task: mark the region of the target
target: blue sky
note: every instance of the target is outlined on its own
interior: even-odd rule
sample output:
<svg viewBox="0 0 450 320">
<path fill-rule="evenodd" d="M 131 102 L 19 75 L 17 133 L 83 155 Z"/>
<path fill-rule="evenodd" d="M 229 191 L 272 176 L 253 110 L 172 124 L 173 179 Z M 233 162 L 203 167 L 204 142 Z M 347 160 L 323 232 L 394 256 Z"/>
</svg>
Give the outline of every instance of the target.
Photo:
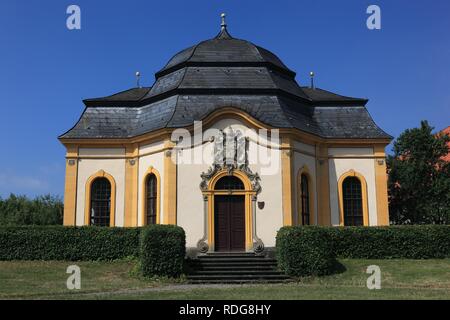
<svg viewBox="0 0 450 320">
<path fill-rule="evenodd" d="M 2 0 L 0 4 L 0 85 L 1 99 L 0 136 L 2 155 L 0 159 L 0 196 L 7 196 L 10 192 L 32 196 L 48 193 L 62 195 L 64 190 L 64 147 L 57 141 L 58 136 L 74 125 L 84 108 L 81 99 L 107 95 L 135 86 L 134 72 L 138 70 L 142 73 L 142 85 L 152 85 L 154 78 L 154 72 L 162 68 L 169 58 L 181 49 L 216 35 L 219 30 L 221 12 L 226 12 L 229 31 L 235 37 L 249 40 L 274 52 L 292 69 L 297 72 L 297 81 L 302 85 L 309 84 L 308 71 L 316 71 L 316 86 L 346 95 L 369 98 L 368 109 L 379 126 L 394 136 L 426 119 L 439 130 L 450 125 L 450 2 L 446 0 L 331 1 L 319 0 L 279 0 L 275 1 L 245 0 L 91 1 L 78 0 L 68 1 L 59 0 L 49 1 Z M 71 4 L 80 5 L 82 20 L 82 30 L 70 31 L 66 28 L 66 9 Z M 380 5 L 382 15 L 382 29 L 371 31 L 366 28 L 366 8 L 372 4 Z"/>
</svg>

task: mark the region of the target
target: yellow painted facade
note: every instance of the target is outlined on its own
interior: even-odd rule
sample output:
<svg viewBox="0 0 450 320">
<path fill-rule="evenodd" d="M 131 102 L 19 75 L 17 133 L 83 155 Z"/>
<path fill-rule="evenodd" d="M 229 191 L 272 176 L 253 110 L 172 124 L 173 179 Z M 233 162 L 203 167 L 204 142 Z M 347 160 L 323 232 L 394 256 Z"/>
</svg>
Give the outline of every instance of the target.
<svg viewBox="0 0 450 320">
<path fill-rule="evenodd" d="M 67 146 L 66 163 L 65 190 L 64 197 L 64 213 L 63 224 L 67 226 L 71 226 L 76 225 L 76 202 L 77 198 L 78 162 L 78 146 Z"/>
<path fill-rule="evenodd" d="M 138 164 L 139 160 L 138 156 L 139 152 L 138 145 L 133 144 L 126 147 L 126 156 L 127 158 L 125 166 L 125 205 L 124 210 L 125 214 L 124 221 L 124 226 L 129 227 L 136 226 L 138 217 L 138 199 L 137 201 L 138 193 L 138 170 L 139 166 Z"/>
<path fill-rule="evenodd" d="M 277 146 L 258 144 L 263 147 L 280 149 L 280 179 L 281 191 L 273 190 L 281 193 L 281 225 L 287 226 L 301 223 L 300 211 L 301 206 L 299 195 L 301 174 L 307 174 L 310 191 L 310 223 L 327 226 L 343 224 L 342 189 L 342 181 L 346 176 L 353 175 L 359 178 L 363 187 L 363 199 L 364 225 L 389 225 L 387 190 L 387 179 L 384 147 L 390 142 L 386 140 L 366 140 L 362 139 L 346 140 L 327 140 L 293 129 L 279 129 L 281 143 Z M 104 176 L 110 181 L 113 192 L 111 199 L 111 226 L 117 226 L 115 214 L 116 210 L 116 197 L 123 197 L 124 210 L 123 227 L 134 227 L 145 224 L 145 180 L 148 174 L 155 174 L 157 181 L 157 223 L 170 224 L 178 224 L 178 211 L 184 211 L 177 204 L 179 183 L 192 184 L 192 197 L 201 197 L 202 192 L 198 188 L 199 181 L 179 181 L 176 161 L 178 156 L 174 143 L 170 139 L 171 130 L 164 129 L 152 134 L 147 134 L 134 138 L 119 140 L 61 140 L 67 149 L 66 162 L 64 225 L 72 226 L 77 224 L 77 211 L 84 208 L 77 208 L 77 189 L 84 185 L 85 193 L 83 225 L 89 225 L 90 186 L 94 178 Z M 125 180 L 124 194 L 116 194 L 116 182 L 114 177 L 108 173 L 108 168 L 93 173 L 87 181 L 78 180 L 79 162 L 85 159 L 93 159 L 100 162 L 105 159 L 125 160 L 124 170 Z M 271 129 L 242 111 L 231 108 L 225 108 L 208 116 L 203 122 L 204 130 L 213 126 L 218 121 L 225 119 L 236 119 L 250 128 L 257 129 Z M 232 173 L 236 175 L 245 183 L 245 189 L 234 193 L 245 195 L 245 219 L 246 237 L 245 244 L 247 251 L 252 249 L 253 219 L 253 205 L 252 198 L 254 194 L 247 178 L 237 170 Z M 374 181 L 355 170 L 351 170 L 343 175 L 333 177 L 330 164 L 334 159 L 357 161 L 369 161 L 373 163 Z M 210 247 L 214 248 L 214 196 L 225 191 L 214 191 L 214 183 L 226 172 L 220 172 L 211 180 L 207 191 L 203 191 L 203 195 L 208 197 L 208 239 Z M 125 148 L 125 155 L 80 155 L 79 148 Z M 161 154 L 163 160 L 159 171 L 151 165 L 139 174 L 139 161 L 143 156 Z M 344 153 L 338 156 L 329 154 L 329 148 L 339 148 L 345 149 L 364 148 L 374 151 L 370 154 L 358 156 Z M 314 168 L 295 163 L 295 152 L 311 157 Z M 369 213 L 370 201 L 376 201 L 376 221 L 371 221 Z M 333 195 L 337 196 L 339 217 L 332 219 Z M 142 153 L 141 147 L 160 142 L 158 146 Z M 303 150 L 295 142 L 300 142 L 312 147 L 311 150 Z M 369 190 L 375 190 L 376 200 L 369 197 Z M 264 179 L 261 184 L 263 189 L 272 188 L 264 184 Z M 338 188 L 332 187 L 334 181 Z M 186 130 L 193 131 L 192 126 Z"/>
<path fill-rule="evenodd" d="M 163 223 L 168 224 L 177 225 L 177 167 L 176 162 L 177 154 L 173 149 L 174 143 L 169 140 L 166 140 L 165 145 L 166 150 L 164 156 L 164 198 L 163 202 L 164 210 L 164 218 Z"/>
<path fill-rule="evenodd" d="M 293 170 L 293 160 L 292 143 L 292 139 L 288 136 L 284 137 L 281 137 L 281 162 L 282 184 L 282 196 L 283 218 L 283 226 L 289 226 L 293 225 L 294 207 L 295 200 L 294 193 L 294 188 L 295 178 Z"/>
<path fill-rule="evenodd" d="M 377 213 L 378 225 L 383 226 L 389 225 L 389 211 L 387 197 L 388 199 L 387 182 L 387 171 L 386 164 L 385 145 L 374 145 L 374 154 L 375 158 L 374 160 L 376 180 L 376 185 L 377 209 Z"/>
</svg>

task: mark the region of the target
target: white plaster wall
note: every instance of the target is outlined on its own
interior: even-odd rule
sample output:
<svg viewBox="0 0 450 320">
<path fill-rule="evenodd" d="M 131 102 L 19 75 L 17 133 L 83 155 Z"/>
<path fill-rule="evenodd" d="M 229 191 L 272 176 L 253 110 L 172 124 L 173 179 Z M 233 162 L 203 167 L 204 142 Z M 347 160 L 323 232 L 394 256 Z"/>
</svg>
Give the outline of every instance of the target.
<svg viewBox="0 0 450 320">
<path fill-rule="evenodd" d="M 328 151 L 328 155 L 330 156 L 334 156 L 338 157 L 343 156 L 347 157 L 358 156 L 373 156 L 373 148 L 329 148 Z"/>
<path fill-rule="evenodd" d="M 298 207 L 300 195 L 300 191 L 297 178 L 300 170 L 305 166 L 308 170 L 311 177 L 312 185 L 313 186 L 309 186 L 310 190 L 308 191 L 313 195 L 314 203 L 314 224 L 317 224 L 318 219 L 317 208 L 317 193 L 316 170 L 316 164 L 315 157 L 303 154 L 304 153 L 294 152 L 294 179 L 293 181 L 295 185 L 294 191 L 295 201 L 294 209 L 296 214 L 294 216 L 294 224 L 301 224 L 300 212 L 301 208 Z M 298 146 L 295 148 L 303 151 L 312 150 L 314 155 L 315 154 L 313 146 L 303 144 L 303 145 L 311 148 L 305 148 L 298 144 L 294 144 Z"/>
<path fill-rule="evenodd" d="M 85 203 L 86 183 L 89 177 L 101 170 L 103 170 L 112 176 L 116 183 L 115 226 L 124 226 L 124 204 L 125 170 L 125 159 L 80 159 L 78 165 L 77 197 L 76 220 L 76 225 L 81 226 L 85 224 L 84 218 L 85 210 Z M 95 150 L 89 150 L 88 153 L 93 156 L 102 154 L 103 152 L 100 148 L 97 153 Z M 114 150 L 118 156 L 121 152 L 118 150 Z M 122 154 L 125 152 L 122 148 Z"/>
<path fill-rule="evenodd" d="M 207 171 L 212 161 L 211 159 L 205 163 L 189 164 L 189 160 L 193 158 L 194 152 L 201 152 L 201 145 L 191 149 L 183 150 L 178 159 L 177 176 L 177 224 L 185 230 L 186 236 L 187 247 L 195 247 L 198 240 L 202 238 L 204 233 L 204 213 L 202 193 L 200 189 L 200 183 L 201 181 L 200 174 Z M 212 154 L 213 146 L 212 142 L 204 145 L 206 154 Z"/>
<path fill-rule="evenodd" d="M 352 159 L 329 159 L 329 171 L 330 193 L 331 221 L 332 225 L 339 225 L 339 213 L 338 190 L 338 181 L 341 175 L 351 170 L 353 170 L 363 175 L 367 183 L 368 202 L 369 220 L 369 225 L 373 226 L 377 226 L 377 212 L 376 193 L 375 174 L 374 159 L 360 159 L 354 158 Z M 341 150 L 342 154 L 348 154 L 345 150 Z"/>
<path fill-rule="evenodd" d="M 142 156 L 139 160 L 138 177 L 138 226 L 142 226 L 143 217 L 144 213 L 143 202 L 143 197 L 146 197 L 143 193 L 143 187 L 145 175 L 150 167 L 152 167 L 157 170 L 160 176 L 160 191 L 161 193 L 159 198 L 160 202 L 160 215 L 159 219 L 160 223 L 163 223 L 164 205 L 163 207 L 164 191 L 164 151 L 156 152 L 162 149 L 164 145 L 163 142 L 158 142 L 143 146 L 139 147 L 139 154 L 152 153 L 147 155 Z"/>
<path fill-rule="evenodd" d="M 276 235 L 279 229 L 283 226 L 282 191 L 281 159 L 281 152 L 278 150 L 273 150 L 273 157 L 278 159 L 279 167 L 271 173 L 264 174 L 264 166 L 260 165 L 250 165 L 251 171 L 260 173 L 261 180 L 260 182 L 262 189 L 257 201 L 263 201 L 265 205 L 263 209 L 256 208 L 256 225 L 257 233 L 264 243 L 266 247 L 274 247 Z M 266 152 L 265 147 L 258 147 L 262 152 Z"/>
<path fill-rule="evenodd" d="M 149 153 L 152 153 L 160 151 L 164 146 L 164 141 L 159 141 L 157 142 L 156 142 L 140 146 L 139 149 L 139 154 L 142 155 Z"/>
<path fill-rule="evenodd" d="M 187 237 L 187 247 L 195 247 L 198 240 L 203 237 L 204 227 L 204 214 L 202 194 L 199 185 L 201 181 L 200 173 L 207 171 L 213 161 L 213 143 L 208 143 L 203 144 L 204 160 L 193 164 L 186 163 L 188 159 L 194 159 L 193 154 L 189 154 L 189 150 L 184 150 L 179 156 L 179 162 L 177 170 L 178 183 L 177 212 L 177 217 L 178 225 L 185 229 Z M 279 150 L 272 149 L 272 153 L 268 154 L 268 147 L 257 145 L 254 141 L 250 141 L 249 154 L 271 155 L 273 167 L 268 163 L 267 156 L 263 161 L 265 164 L 250 162 L 251 171 L 260 173 L 262 190 L 258 197 L 258 201 L 264 201 L 265 205 L 262 210 L 257 207 L 256 214 L 256 227 L 258 235 L 267 247 L 271 247 L 275 245 L 275 241 L 276 233 L 282 225 L 282 196 L 281 171 L 280 167 L 281 161 Z M 249 128 L 237 119 L 222 119 L 215 123 L 212 128 L 222 130 L 231 126 L 234 130 L 240 130 L 245 133 Z M 193 150 L 201 150 L 202 146 L 196 146 Z M 262 142 L 265 145 L 267 141 Z"/>
<path fill-rule="evenodd" d="M 79 148 L 79 155 L 82 156 L 94 156 L 92 157 L 99 156 L 113 156 L 111 157 L 118 156 L 124 156 L 125 154 L 125 149 L 123 148 Z"/>
<path fill-rule="evenodd" d="M 295 149 L 296 149 L 304 153 L 311 154 L 311 155 L 315 155 L 315 146 L 313 145 L 303 143 L 298 141 L 294 141 L 293 145 Z"/>
</svg>

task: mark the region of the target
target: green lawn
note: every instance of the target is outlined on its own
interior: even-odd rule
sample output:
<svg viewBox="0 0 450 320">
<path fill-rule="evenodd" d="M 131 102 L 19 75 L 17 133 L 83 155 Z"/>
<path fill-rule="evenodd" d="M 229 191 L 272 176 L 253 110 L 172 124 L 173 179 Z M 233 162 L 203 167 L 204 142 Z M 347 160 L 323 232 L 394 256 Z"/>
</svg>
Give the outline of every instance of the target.
<svg viewBox="0 0 450 320">
<path fill-rule="evenodd" d="M 0 299 L 145 299 L 314 299 L 450 299 L 450 259 L 442 260 L 340 260 L 347 270 L 339 274 L 325 277 L 303 279 L 295 283 L 270 285 L 216 286 L 202 287 L 173 282 L 141 279 L 136 274 L 135 262 L 126 261 L 106 262 L 0 262 Z M 74 263 L 81 268 L 82 286 L 81 290 L 67 290 L 66 285 L 67 276 L 66 267 Z M 367 266 L 373 264 L 377 265 L 381 268 L 382 276 L 381 290 L 368 290 L 365 284 L 369 275 L 365 273 Z"/>
</svg>

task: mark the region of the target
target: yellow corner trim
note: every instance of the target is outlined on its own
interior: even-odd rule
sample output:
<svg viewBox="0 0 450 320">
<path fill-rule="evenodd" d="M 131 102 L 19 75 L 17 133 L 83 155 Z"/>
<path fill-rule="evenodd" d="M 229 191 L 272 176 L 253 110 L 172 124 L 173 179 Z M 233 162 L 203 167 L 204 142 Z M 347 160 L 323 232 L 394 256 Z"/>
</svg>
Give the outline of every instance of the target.
<svg viewBox="0 0 450 320">
<path fill-rule="evenodd" d="M 78 169 L 78 159 L 66 159 L 65 185 L 64 198 L 64 213 L 63 224 L 66 226 L 76 226 L 76 209 L 77 191 Z M 78 157 L 78 146 L 67 146 L 67 152 L 66 157 Z"/>
<path fill-rule="evenodd" d="M 295 204 L 294 199 L 294 175 L 293 166 L 294 168 L 293 159 L 293 155 L 290 149 L 292 146 L 292 140 L 288 137 L 282 137 L 282 142 L 281 147 L 286 150 L 281 150 L 281 162 L 282 184 L 282 199 L 283 221 L 283 226 L 289 226 L 293 225 L 293 221 L 294 207 Z"/>
<path fill-rule="evenodd" d="M 164 216 L 163 223 L 166 224 L 177 225 L 177 153 L 173 149 L 175 144 L 169 140 L 165 140 L 165 146 L 168 150 L 165 151 L 164 156 L 164 191 L 163 212 Z"/>
<path fill-rule="evenodd" d="M 124 209 L 124 227 L 133 227 L 137 226 L 138 212 L 138 183 L 139 153 L 139 149 L 137 145 L 127 145 L 126 148 L 125 171 L 125 194 L 124 201 L 125 199 Z"/>
<path fill-rule="evenodd" d="M 374 145 L 374 155 L 378 158 L 374 160 L 375 170 L 375 174 L 377 209 L 377 225 L 382 226 L 390 225 L 389 216 L 388 196 L 387 185 L 388 176 L 386 166 L 385 145 Z"/>
</svg>

